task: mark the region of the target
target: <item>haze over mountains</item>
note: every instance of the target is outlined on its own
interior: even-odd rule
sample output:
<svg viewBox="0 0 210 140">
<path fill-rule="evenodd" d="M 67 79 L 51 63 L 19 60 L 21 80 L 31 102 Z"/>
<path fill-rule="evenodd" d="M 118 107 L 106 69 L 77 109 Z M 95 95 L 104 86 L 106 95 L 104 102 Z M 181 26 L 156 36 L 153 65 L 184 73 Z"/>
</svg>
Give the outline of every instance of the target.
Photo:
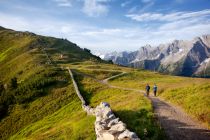
<svg viewBox="0 0 210 140">
<path fill-rule="evenodd" d="M 136 68 L 141 68 L 154 71 L 157 71 L 169 74 L 187 76 L 193 76 L 206 77 L 210 76 L 210 35 L 204 35 L 200 37 L 197 37 L 190 41 L 184 40 L 174 40 L 173 42 L 166 44 L 161 44 L 156 47 L 149 46 L 151 45 L 142 46 L 139 50 L 131 52 L 115 52 L 104 55 L 104 60 L 112 60 L 116 64 L 118 64 L 126 66 L 130 66 Z"/>
</svg>

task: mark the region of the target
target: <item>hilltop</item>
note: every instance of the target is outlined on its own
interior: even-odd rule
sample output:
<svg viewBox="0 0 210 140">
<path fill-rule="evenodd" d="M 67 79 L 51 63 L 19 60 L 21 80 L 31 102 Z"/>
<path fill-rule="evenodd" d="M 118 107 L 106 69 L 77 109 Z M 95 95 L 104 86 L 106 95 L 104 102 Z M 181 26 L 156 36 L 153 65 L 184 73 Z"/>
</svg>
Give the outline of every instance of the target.
<svg viewBox="0 0 210 140">
<path fill-rule="evenodd" d="M 58 64 L 62 64 L 74 62 L 89 61 L 102 62 L 99 58 L 93 55 L 87 50 L 80 48 L 75 44 L 65 39 L 61 39 L 37 35 L 29 32 L 20 32 L 1 27 L 0 30 L 0 93 L 0 120 L 1 118 L 0 127 L 0 139 L 6 139 L 10 136 L 26 126 L 56 112 L 63 107 L 72 103 L 77 102 L 77 99 L 73 93 L 72 86 L 67 71 L 61 68 Z M 77 114 L 76 110 L 74 114 Z M 76 103 L 75 106 L 77 108 Z"/>
</svg>

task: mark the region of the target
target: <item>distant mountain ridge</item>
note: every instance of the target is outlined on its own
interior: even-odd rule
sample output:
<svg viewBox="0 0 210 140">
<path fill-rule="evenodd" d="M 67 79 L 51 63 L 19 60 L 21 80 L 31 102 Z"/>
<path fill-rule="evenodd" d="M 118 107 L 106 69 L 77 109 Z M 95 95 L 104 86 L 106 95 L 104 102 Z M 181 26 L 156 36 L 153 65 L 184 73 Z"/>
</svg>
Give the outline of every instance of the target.
<svg viewBox="0 0 210 140">
<path fill-rule="evenodd" d="M 137 51 L 129 52 L 124 51 L 119 53 L 115 52 L 107 54 L 104 57 L 105 60 L 112 60 L 116 64 L 127 66 L 155 71 L 175 75 L 187 76 L 210 77 L 210 35 L 204 35 L 200 37 L 197 37 L 190 41 L 184 40 L 175 40 L 171 43 L 165 44 L 161 44 L 156 47 L 153 47 L 149 45 L 143 46 Z"/>
</svg>

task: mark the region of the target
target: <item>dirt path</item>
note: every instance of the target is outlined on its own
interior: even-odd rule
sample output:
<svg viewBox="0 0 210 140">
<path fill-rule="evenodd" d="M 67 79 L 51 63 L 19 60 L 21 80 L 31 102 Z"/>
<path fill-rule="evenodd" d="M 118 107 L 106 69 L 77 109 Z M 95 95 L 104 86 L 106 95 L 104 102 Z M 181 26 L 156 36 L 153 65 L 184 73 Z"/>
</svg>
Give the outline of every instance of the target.
<svg viewBox="0 0 210 140">
<path fill-rule="evenodd" d="M 128 73 L 124 72 L 122 72 L 122 73 L 112 76 L 103 80 L 102 81 L 107 84 L 108 84 L 108 80 L 110 80 L 121 76 Z"/>
<path fill-rule="evenodd" d="M 161 127 L 165 130 L 166 134 L 170 140 L 210 140 L 210 130 L 209 130 L 204 126 L 203 125 L 192 118 L 187 114 L 180 108 L 173 105 L 165 101 L 164 101 L 157 97 L 150 96 L 149 98 L 153 104 L 154 112 L 160 123 Z M 122 73 L 103 80 L 96 80 L 99 82 L 106 85 L 111 88 L 115 88 L 125 90 L 129 90 L 138 92 L 142 93 L 146 93 L 142 90 L 141 90 L 130 88 L 125 88 L 117 86 L 114 86 L 108 83 L 109 80 L 123 75 L 127 73 L 126 72 L 122 72 Z"/>
<path fill-rule="evenodd" d="M 155 114 L 157 117 L 160 123 L 161 127 L 163 127 L 166 133 L 166 134 L 170 140 L 210 140 L 210 130 L 200 124 L 200 123 L 193 119 L 180 108 L 166 102 L 157 97 L 151 96 L 149 98 L 152 102 Z M 139 92 L 144 93 L 144 91 L 130 88 L 124 88 L 116 86 L 113 86 L 108 83 L 108 80 L 124 75 L 127 72 L 123 72 L 123 73 L 113 76 L 102 81 L 102 82 L 106 84 L 110 87 L 115 88 L 126 90 L 138 91 Z"/>
<path fill-rule="evenodd" d="M 180 108 L 178 107 L 176 107 L 156 97 L 151 96 L 148 98 L 152 101 L 154 109 L 155 114 L 157 117 L 160 123 L 160 124 L 164 129 L 166 133 L 166 134 L 170 140 L 210 140 L 210 131 L 188 115 Z"/>
</svg>

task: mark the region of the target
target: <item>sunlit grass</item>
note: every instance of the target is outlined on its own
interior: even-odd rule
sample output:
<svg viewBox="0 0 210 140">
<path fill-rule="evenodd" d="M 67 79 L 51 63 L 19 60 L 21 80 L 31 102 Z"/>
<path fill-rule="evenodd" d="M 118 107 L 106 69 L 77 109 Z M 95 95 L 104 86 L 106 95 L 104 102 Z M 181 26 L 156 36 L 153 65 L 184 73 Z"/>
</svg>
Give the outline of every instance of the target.
<svg viewBox="0 0 210 140">
<path fill-rule="evenodd" d="M 121 73 L 121 71 L 112 71 L 100 69 L 92 69 L 94 70 L 86 69 L 77 69 L 78 72 L 81 72 L 93 77 L 99 80 L 102 80 L 110 77 Z"/>
<path fill-rule="evenodd" d="M 60 139 L 70 140 L 69 139 L 75 140 L 79 139 L 90 140 L 95 140 L 94 123 L 95 118 L 92 116 L 87 116 L 85 112 L 82 110 L 80 101 L 78 99 L 74 99 L 70 101 L 70 103 L 51 115 L 50 115 L 39 121 L 31 124 L 26 127 L 16 134 L 9 139 L 14 140 L 16 140 L 29 139 L 33 140 Z"/>
<path fill-rule="evenodd" d="M 147 83 L 149 83 L 151 87 L 152 87 L 155 82 L 158 86 L 158 95 L 166 100 L 167 100 L 180 106 L 187 112 L 198 119 L 199 120 L 209 125 L 210 123 L 210 103 L 209 105 L 210 99 L 210 91 L 209 87 L 210 79 L 193 78 L 183 77 L 164 75 L 157 73 L 141 70 L 143 71 L 131 72 L 126 74 L 120 77 L 115 78 L 109 81 L 113 85 L 124 87 L 129 87 L 131 88 L 144 90 Z"/>
<path fill-rule="evenodd" d="M 96 107 L 101 102 L 108 102 L 116 115 L 124 122 L 125 122 L 130 130 L 136 132 L 140 138 L 144 140 L 149 139 L 164 139 L 164 133 L 156 122 L 154 116 L 152 106 L 150 101 L 140 93 L 123 90 L 112 88 L 110 88 L 105 85 L 98 83 L 91 78 L 87 77 L 84 77 L 80 75 L 76 75 L 76 79 L 79 84 L 80 89 L 84 98 L 92 107 Z M 145 130 L 149 131 L 147 135 L 144 134 L 144 130 Z"/>
<path fill-rule="evenodd" d="M 193 85 L 185 87 L 179 88 L 175 88 L 169 89 L 163 92 L 160 96 L 165 99 L 171 102 L 183 107 L 188 113 L 194 116 L 199 120 L 205 123 L 210 127 L 210 93 L 210 83 L 205 83 L 207 84 L 199 85 Z"/>
<path fill-rule="evenodd" d="M 209 122 L 209 93 L 210 91 L 209 86 L 210 80 L 170 76 L 142 70 L 138 70 L 105 63 L 97 58 L 79 48 L 74 44 L 63 39 L 59 39 L 48 37 L 38 36 L 28 33 L 22 33 L 11 31 L 1 32 L 0 49 L 0 81 L 9 86 L 10 79 L 17 76 L 18 84 L 18 88 L 13 90 L 7 89 L 0 97 L 1 105 L 7 104 L 7 110 L 6 114 L 0 121 L 0 139 L 31 139 L 35 140 L 50 139 L 79 139 L 86 139 L 91 140 L 96 138 L 94 130 L 94 124 L 95 118 L 92 116 L 87 116 L 81 107 L 81 103 L 76 95 L 68 73 L 64 67 L 69 67 L 81 73 L 91 76 L 92 78 L 74 73 L 81 92 L 87 103 L 94 107 L 103 101 L 108 102 L 116 115 L 124 122 L 125 122 L 130 130 L 136 132 L 142 140 L 155 139 L 164 139 L 164 135 L 162 130 L 155 120 L 151 103 L 148 99 L 141 94 L 136 92 L 110 88 L 106 85 L 99 83 L 98 81 L 123 72 L 128 72 L 126 74 L 108 81 L 112 84 L 121 87 L 131 88 L 144 90 L 146 83 L 148 83 L 152 86 L 155 82 L 157 84 L 160 97 L 172 102 L 184 108 L 188 113 L 193 115 L 203 122 Z M 46 52 L 54 64 L 49 64 Z M 59 58 L 62 53 L 65 57 L 63 59 Z M 148 131 L 147 135 L 144 134 L 144 130 Z M 45 82 L 49 80 L 54 82 Z"/>
<path fill-rule="evenodd" d="M 63 138 L 67 135 L 67 139 L 95 139 L 95 136 L 93 126 L 94 117 L 86 117 L 86 114 L 82 110 L 78 99 L 74 91 L 68 72 L 60 68 L 59 64 L 88 60 L 91 58 L 96 62 L 97 58 L 67 40 L 40 36 L 25 32 L 18 32 L 10 30 L 1 30 L 0 35 L 0 80 L 1 84 L 5 85 L 5 90 L 0 92 L 0 113 L 4 115 L 0 117 L 0 139 L 7 139 L 12 136 L 15 135 L 14 139 L 44 139 Z M 16 76 L 18 85 L 16 89 L 10 89 L 10 80 Z M 63 120 L 67 119 L 72 120 L 72 126 L 68 127 Z M 65 54 L 67 57 L 59 62 L 61 54 Z M 48 132 L 42 130 L 49 127 L 53 128 Z M 45 118 L 49 117 L 55 118 L 49 121 Z M 47 55 L 51 59 L 53 64 L 50 64 Z M 54 126 L 52 122 L 57 122 L 57 126 Z M 56 112 L 61 115 L 56 116 Z M 77 118 L 78 114 L 82 118 Z M 66 127 L 61 127 L 62 123 Z M 70 109 L 74 107 L 75 111 Z M 72 105 L 65 106 L 70 103 Z M 48 125 L 45 123 L 51 123 Z M 90 127 L 86 127 L 87 124 Z M 65 131 L 66 135 L 63 135 Z M 19 135 L 18 131 L 21 132 Z M 62 133 L 60 132 L 62 128 Z M 31 130 L 30 132 L 26 130 Z M 65 112 L 67 112 L 65 116 Z M 44 124 L 46 125 L 39 125 Z"/>
</svg>

